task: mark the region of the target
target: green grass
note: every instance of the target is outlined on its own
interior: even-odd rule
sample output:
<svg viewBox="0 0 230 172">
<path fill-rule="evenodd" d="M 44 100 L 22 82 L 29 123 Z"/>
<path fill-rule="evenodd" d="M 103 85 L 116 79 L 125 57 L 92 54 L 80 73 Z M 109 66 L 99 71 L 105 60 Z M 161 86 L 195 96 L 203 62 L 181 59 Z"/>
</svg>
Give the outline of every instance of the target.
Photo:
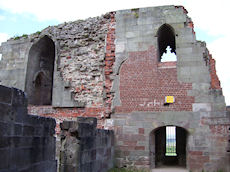
<svg viewBox="0 0 230 172">
<path fill-rule="evenodd" d="M 34 33 L 40 35 L 41 33 L 41 31 L 36 31 L 38 32 Z"/>
<path fill-rule="evenodd" d="M 221 169 L 220 169 L 216 171 L 212 171 L 215 172 L 225 172 Z M 210 171 L 206 171 L 202 169 L 202 171 L 200 172 L 208 172 Z M 191 170 L 188 172 L 193 172 Z"/>
<path fill-rule="evenodd" d="M 166 154 L 164 155 L 169 156 L 175 156 L 178 155 L 174 152 L 176 152 L 176 147 L 174 146 L 166 146 Z"/>
<path fill-rule="evenodd" d="M 113 168 L 107 171 L 108 172 L 150 172 L 150 170 L 141 169 L 127 168 Z M 224 171 L 220 169 L 220 170 L 215 171 L 217 172 L 224 172 Z M 207 172 L 209 171 L 205 171 L 203 170 L 200 172 Z M 191 169 L 190 172 L 192 172 Z"/>
<path fill-rule="evenodd" d="M 139 8 L 134 8 L 130 10 L 132 11 L 134 16 L 137 18 L 139 17 L 139 13 L 138 15 L 139 11 Z"/>
<path fill-rule="evenodd" d="M 139 14 L 135 12 L 134 15 L 137 19 L 139 16 Z"/>
<path fill-rule="evenodd" d="M 108 171 L 109 172 L 149 172 L 149 170 L 139 169 L 125 168 L 113 168 Z"/>
<path fill-rule="evenodd" d="M 26 34 L 24 34 L 20 37 L 28 38 L 28 35 Z"/>
<path fill-rule="evenodd" d="M 14 36 L 13 39 L 16 40 L 20 39 L 20 37 L 18 36 Z"/>
<path fill-rule="evenodd" d="M 15 40 L 19 40 L 21 38 L 28 38 L 28 35 L 26 34 L 21 35 L 23 36 L 14 36 L 13 39 Z"/>
</svg>

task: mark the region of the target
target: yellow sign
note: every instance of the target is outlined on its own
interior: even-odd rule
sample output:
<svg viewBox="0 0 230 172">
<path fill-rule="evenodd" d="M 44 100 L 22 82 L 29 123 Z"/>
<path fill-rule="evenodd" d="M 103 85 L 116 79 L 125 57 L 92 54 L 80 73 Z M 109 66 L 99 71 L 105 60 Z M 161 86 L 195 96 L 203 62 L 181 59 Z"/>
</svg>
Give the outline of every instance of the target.
<svg viewBox="0 0 230 172">
<path fill-rule="evenodd" d="M 175 101 L 174 96 L 166 96 L 165 99 L 165 103 L 174 103 Z"/>
</svg>

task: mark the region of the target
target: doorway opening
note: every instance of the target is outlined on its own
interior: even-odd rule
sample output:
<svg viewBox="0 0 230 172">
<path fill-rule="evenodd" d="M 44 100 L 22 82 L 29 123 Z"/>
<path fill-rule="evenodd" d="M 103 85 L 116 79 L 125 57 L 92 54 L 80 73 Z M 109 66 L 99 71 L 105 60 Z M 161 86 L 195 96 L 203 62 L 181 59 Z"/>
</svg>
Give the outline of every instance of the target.
<svg viewBox="0 0 230 172">
<path fill-rule="evenodd" d="M 187 135 L 187 131 L 184 129 L 180 127 L 174 126 L 164 126 L 156 129 L 150 133 L 150 152 L 151 168 L 169 166 L 175 166 L 186 167 L 186 151 Z"/>
</svg>

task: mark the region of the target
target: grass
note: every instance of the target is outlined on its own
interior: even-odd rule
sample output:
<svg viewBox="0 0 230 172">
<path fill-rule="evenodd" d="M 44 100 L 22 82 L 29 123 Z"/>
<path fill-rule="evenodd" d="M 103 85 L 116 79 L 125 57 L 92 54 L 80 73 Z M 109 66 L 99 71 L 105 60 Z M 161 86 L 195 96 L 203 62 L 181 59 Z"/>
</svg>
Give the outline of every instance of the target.
<svg viewBox="0 0 230 172">
<path fill-rule="evenodd" d="M 148 170 L 140 169 L 128 168 L 113 168 L 107 171 L 108 172 L 151 172 Z M 224 171 L 220 169 L 215 172 L 224 172 Z M 201 172 L 208 172 L 210 171 L 206 171 L 202 170 Z M 191 169 L 190 172 L 192 172 Z"/>
<path fill-rule="evenodd" d="M 26 34 L 24 34 L 20 37 L 27 38 L 29 36 Z"/>
<path fill-rule="evenodd" d="M 140 169 L 126 168 L 113 168 L 108 171 L 109 172 L 149 172 L 149 170 Z"/>
<path fill-rule="evenodd" d="M 26 34 L 21 35 L 23 36 L 14 36 L 13 39 L 15 40 L 19 40 L 21 38 L 28 38 L 28 35 Z"/>
<path fill-rule="evenodd" d="M 166 154 L 164 155 L 169 156 L 176 156 L 176 147 L 174 146 L 166 146 Z"/>
<path fill-rule="evenodd" d="M 41 31 L 36 31 L 38 32 L 34 33 L 40 35 L 41 33 Z"/>
<path fill-rule="evenodd" d="M 216 171 L 213 172 L 225 172 L 221 169 L 220 169 Z M 201 172 L 210 172 L 208 171 L 202 170 Z M 188 172 L 193 172 L 191 170 Z"/>
</svg>

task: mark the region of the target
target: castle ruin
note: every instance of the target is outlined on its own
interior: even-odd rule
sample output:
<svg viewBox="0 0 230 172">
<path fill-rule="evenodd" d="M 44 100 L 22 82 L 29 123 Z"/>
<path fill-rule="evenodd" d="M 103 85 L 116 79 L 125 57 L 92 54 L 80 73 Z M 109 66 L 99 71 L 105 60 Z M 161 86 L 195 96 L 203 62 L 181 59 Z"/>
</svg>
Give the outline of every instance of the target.
<svg viewBox="0 0 230 172">
<path fill-rule="evenodd" d="M 0 84 L 5 86 L 18 88 L 26 92 L 28 99 L 28 113 L 45 117 L 53 117 L 56 121 L 57 144 L 59 143 L 60 123 L 65 120 L 76 121 L 77 117 L 94 117 L 98 119 L 97 127 L 113 130 L 115 135 L 114 145 L 115 149 L 115 165 L 119 167 L 126 167 L 135 166 L 139 168 L 145 168 L 152 169 L 164 166 L 181 166 L 194 172 L 222 170 L 226 172 L 230 171 L 230 114 L 226 109 L 225 101 L 218 77 L 215 70 L 215 61 L 206 47 L 205 42 L 197 41 L 192 20 L 188 17 L 186 9 L 181 6 L 162 6 L 145 8 L 124 10 L 108 13 L 100 17 L 90 18 L 48 27 L 41 31 L 30 35 L 11 39 L 1 45 L 0 50 L 2 57 L 0 64 Z M 167 50 L 177 57 L 169 61 L 165 56 Z"/>
</svg>

